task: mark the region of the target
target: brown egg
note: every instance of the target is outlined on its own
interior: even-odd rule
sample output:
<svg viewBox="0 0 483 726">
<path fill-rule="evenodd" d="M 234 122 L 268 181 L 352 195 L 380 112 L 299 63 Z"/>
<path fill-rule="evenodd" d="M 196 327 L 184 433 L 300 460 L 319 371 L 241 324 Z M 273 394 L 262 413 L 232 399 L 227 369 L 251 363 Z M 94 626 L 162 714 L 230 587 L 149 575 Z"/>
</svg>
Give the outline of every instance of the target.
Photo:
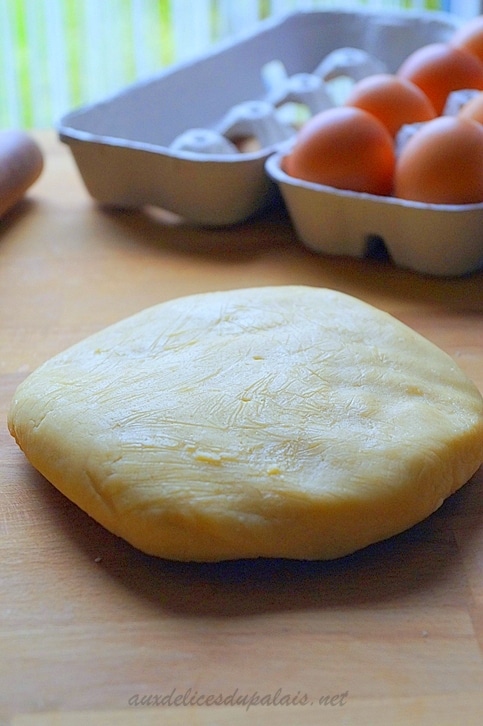
<svg viewBox="0 0 483 726">
<path fill-rule="evenodd" d="M 455 32 L 449 42 L 455 46 L 463 49 L 473 54 L 483 63 L 483 15 L 479 15 L 463 23 L 463 25 Z"/>
<path fill-rule="evenodd" d="M 365 77 L 354 85 L 346 100 L 345 105 L 361 108 L 377 117 L 388 129 L 392 136 L 395 136 L 402 125 L 427 121 L 437 116 L 436 112 L 431 102 L 424 92 L 412 82 L 392 74 L 381 73 Z"/>
<path fill-rule="evenodd" d="M 394 195 L 403 199 L 425 203 L 458 205 L 483 202 L 483 126 L 474 121 L 456 117 L 442 116 L 426 123 L 407 141 L 396 161 L 394 180 Z"/>
<path fill-rule="evenodd" d="M 299 131 L 292 151 L 283 159 L 283 170 L 289 175 L 308 181 L 343 189 L 380 195 L 390 194 L 395 158 L 393 139 L 385 126 L 371 114 L 358 108 L 344 107 L 336 107 L 316 114 Z"/>
<path fill-rule="evenodd" d="M 442 113 L 448 96 L 453 91 L 464 89 L 470 89 L 483 90 L 483 63 L 473 55 L 464 50 L 449 44 L 441 43 L 433 43 L 424 46 L 410 54 L 402 64 L 397 72 L 398 76 L 410 81 L 419 87 L 428 97 L 432 103 L 438 115 Z"/>
</svg>

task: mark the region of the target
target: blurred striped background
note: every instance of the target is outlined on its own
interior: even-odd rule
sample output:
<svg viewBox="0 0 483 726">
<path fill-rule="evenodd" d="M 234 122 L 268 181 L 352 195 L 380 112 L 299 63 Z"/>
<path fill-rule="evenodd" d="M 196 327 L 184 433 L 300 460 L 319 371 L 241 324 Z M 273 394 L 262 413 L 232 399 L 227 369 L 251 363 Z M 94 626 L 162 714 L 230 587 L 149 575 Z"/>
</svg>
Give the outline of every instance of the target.
<svg viewBox="0 0 483 726">
<path fill-rule="evenodd" d="M 135 80 L 151 75 L 168 64 L 191 57 L 203 51 L 211 44 L 251 29 L 261 19 L 301 9 L 364 7 L 390 9 L 398 8 L 434 11 L 445 10 L 468 18 L 482 11 L 481 3 L 476 0 L 457 0 L 442 2 L 434 0 L 355 0 L 332 2 L 321 0 L 0 0 L 0 127 L 49 128 L 67 111 L 80 105 L 98 100 Z"/>
</svg>

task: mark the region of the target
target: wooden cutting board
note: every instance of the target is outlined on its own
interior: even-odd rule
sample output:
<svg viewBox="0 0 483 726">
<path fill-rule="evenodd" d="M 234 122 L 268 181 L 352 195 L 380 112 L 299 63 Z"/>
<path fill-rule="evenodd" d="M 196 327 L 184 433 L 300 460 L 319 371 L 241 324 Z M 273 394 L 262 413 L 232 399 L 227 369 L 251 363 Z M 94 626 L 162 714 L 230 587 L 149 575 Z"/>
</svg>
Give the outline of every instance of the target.
<svg viewBox="0 0 483 726">
<path fill-rule="evenodd" d="M 404 534 L 333 563 L 261 561 L 203 565 L 172 563 L 147 557 L 102 529 L 63 497 L 30 467 L 3 425 L 0 429 L 0 654 L 0 724 L 19 726 L 125 724 L 385 724 L 481 724 L 483 709 L 483 470 L 425 522 Z M 41 362 L 90 333 L 143 308 L 178 295 L 218 289 L 293 283 L 332 287 L 357 296 L 395 315 L 451 354 L 483 392 L 483 273 L 463 279 L 430 279 L 394 268 L 390 262 L 319 258 L 301 247 L 282 211 L 229 230 L 191 229 L 158 212 L 118 212 L 99 209 L 86 193 L 68 151 L 50 132 L 36 135 L 45 154 L 45 170 L 24 201 L 0 222 L 0 403 L 3 422 L 16 385 Z"/>
</svg>

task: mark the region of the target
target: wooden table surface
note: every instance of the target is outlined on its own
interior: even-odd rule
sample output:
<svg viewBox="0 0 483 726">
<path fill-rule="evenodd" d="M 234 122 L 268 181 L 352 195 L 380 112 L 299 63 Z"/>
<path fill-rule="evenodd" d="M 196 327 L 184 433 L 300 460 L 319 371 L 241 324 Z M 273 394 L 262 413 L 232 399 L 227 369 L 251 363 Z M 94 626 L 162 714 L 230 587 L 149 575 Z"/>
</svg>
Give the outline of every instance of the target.
<svg viewBox="0 0 483 726">
<path fill-rule="evenodd" d="M 3 424 L 0 428 L 0 655 L 0 723 L 15 726 L 126 724 L 371 724 L 481 724 L 483 709 L 483 470 L 427 520 L 402 535 L 333 563 L 300 563 L 274 560 L 203 565 L 172 563 L 145 556 L 100 528 L 30 467 Z M 397 316 L 452 355 L 483 392 L 483 273 L 462 279 L 431 279 L 394 268 L 389 262 L 320 258 L 301 248 L 284 214 L 275 211 L 252 223 L 221 230 L 192 229 L 158 213 L 102 211 L 87 194 L 69 152 L 51 132 L 37 134 L 46 158 L 45 171 L 20 205 L 0 222 L 0 408 L 3 422 L 17 384 L 40 363 L 86 335 L 147 306 L 182 294 L 228 288 L 297 283 L 335 288 L 357 296 Z"/>
</svg>

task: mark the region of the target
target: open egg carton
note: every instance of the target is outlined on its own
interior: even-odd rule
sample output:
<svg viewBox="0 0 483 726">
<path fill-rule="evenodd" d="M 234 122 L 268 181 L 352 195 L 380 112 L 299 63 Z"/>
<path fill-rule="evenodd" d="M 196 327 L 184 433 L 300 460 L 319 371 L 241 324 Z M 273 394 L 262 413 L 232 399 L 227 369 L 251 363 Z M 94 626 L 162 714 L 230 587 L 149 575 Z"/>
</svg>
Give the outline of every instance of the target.
<svg viewBox="0 0 483 726">
<path fill-rule="evenodd" d="M 299 238 L 310 248 L 326 254 L 364 257 L 376 239 L 384 243 L 396 265 L 435 275 L 461 275 L 477 269 L 483 261 L 483 204 L 460 207 L 427 205 L 333 189 L 289 177 L 281 170 L 281 157 L 295 137 L 302 113 L 310 115 L 337 104 L 338 84 L 377 72 L 394 72 L 410 52 L 423 45 L 448 40 L 461 21 L 446 13 L 383 12 L 322 10 L 301 11 L 260 23 L 256 31 L 241 37 L 235 42 L 220 44 L 199 59 L 177 65 L 145 81 L 136 83 L 100 102 L 73 111 L 62 118 L 58 128 L 60 139 L 69 145 L 87 189 L 100 204 L 123 208 L 161 207 L 196 225 L 219 226 L 236 224 L 251 217 L 274 202 L 280 190 Z"/>
</svg>

